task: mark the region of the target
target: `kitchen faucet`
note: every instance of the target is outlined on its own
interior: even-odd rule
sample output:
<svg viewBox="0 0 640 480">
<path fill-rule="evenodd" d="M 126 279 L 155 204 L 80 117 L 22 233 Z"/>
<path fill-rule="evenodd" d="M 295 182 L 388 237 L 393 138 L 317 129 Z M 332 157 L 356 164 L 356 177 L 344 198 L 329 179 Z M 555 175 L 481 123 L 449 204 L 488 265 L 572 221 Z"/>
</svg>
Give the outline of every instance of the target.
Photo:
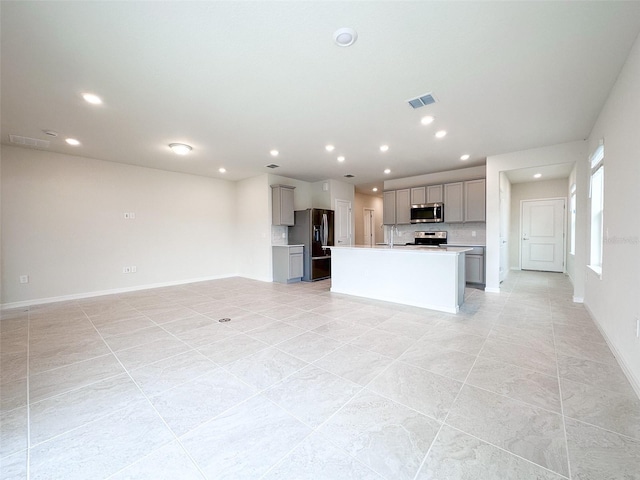
<svg viewBox="0 0 640 480">
<path fill-rule="evenodd" d="M 398 234 L 397 227 L 396 225 L 392 225 L 390 228 L 390 239 L 389 244 L 390 248 L 393 248 L 394 244 L 394 232 Z"/>
</svg>

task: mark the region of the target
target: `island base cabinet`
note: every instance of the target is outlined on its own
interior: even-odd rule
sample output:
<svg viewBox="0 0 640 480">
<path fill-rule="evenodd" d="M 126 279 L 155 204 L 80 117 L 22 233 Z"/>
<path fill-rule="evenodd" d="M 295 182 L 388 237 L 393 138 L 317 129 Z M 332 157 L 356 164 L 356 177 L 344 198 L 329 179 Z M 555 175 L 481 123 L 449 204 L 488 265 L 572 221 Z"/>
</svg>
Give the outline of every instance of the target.
<svg viewBox="0 0 640 480">
<path fill-rule="evenodd" d="M 304 246 L 294 246 L 282 245 L 282 246 L 272 246 L 273 260 L 273 281 L 280 283 L 292 283 L 301 281 L 304 274 L 303 250 Z"/>
</svg>

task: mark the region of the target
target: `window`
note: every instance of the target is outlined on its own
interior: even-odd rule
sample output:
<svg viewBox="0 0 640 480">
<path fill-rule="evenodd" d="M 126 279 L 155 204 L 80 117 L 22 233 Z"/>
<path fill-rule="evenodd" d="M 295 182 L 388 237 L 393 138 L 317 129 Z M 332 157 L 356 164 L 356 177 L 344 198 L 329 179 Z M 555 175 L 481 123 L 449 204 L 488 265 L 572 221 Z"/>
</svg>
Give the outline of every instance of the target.
<svg viewBox="0 0 640 480">
<path fill-rule="evenodd" d="M 571 185 L 570 192 L 570 254 L 575 256 L 575 243 L 576 221 L 576 185 L 575 183 Z"/>
<path fill-rule="evenodd" d="M 602 271 L 603 241 L 603 222 L 604 192 L 604 146 L 601 140 L 600 145 L 590 158 L 591 170 L 590 198 L 591 202 L 590 260 L 590 267 L 600 275 Z"/>
</svg>

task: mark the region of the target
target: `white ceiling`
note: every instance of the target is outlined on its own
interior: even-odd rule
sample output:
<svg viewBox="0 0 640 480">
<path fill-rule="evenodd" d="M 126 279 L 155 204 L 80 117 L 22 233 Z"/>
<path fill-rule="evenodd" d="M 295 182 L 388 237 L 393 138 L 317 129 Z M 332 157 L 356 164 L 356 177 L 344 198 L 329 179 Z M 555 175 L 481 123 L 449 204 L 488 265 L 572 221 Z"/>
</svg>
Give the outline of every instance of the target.
<svg viewBox="0 0 640 480">
<path fill-rule="evenodd" d="M 51 142 L 50 150 L 124 163 L 237 180 L 269 171 L 264 165 L 274 162 L 282 166 L 273 173 L 309 181 L 355 175 L 350 182 L 366 189 L 385 180 L 482 164 L 487 156 L 582 139 L 588 134 L 640 30 L 640 2 L 183 2 L 1 2 L 1 143 L 8 143 L 10 133 L 49 140 L 42 130 L 51 129 L 61 134 Z M 351 48 L 340 48 L 332 42 L 333 31 L 346 25 L 357 30 L 359 38 Z M 413 111 L 405 100 L 432 91 L 439 103 Z M 166 146 L 173 141 L 193 145 L 193 152 L 184 158 L 172 154 Z M 101 95 L 105 104 L 96 108 L 84 102 L 79 94 L 88 91 Z M 428 113 L 437 117 L 430 127 L 420 125 L 419 119 Z M 81 140 L 81 147 L 70 147 L 63 142 L 67 135 Z M 450 132 L 442 141 L 433 137 L 438 128 Z M 323 150 L 327 142 L 337 146 L 333 155 Z M 384 155 L 377 149 L 382 142 L 391 146 Z M 282 153 L 275 159 L 268 154 L 274 147 Z M 458 160 L 463 152 L 472 155 L 468 162 Z M 335 162 L 339 153 L 347 157 L 344 163 Z M 388 167 L 393 171 L 387 177 L 381 172 Z"/>
<path fill-rule="evenodd" d="M 505 173 L 511 184 L 561 179 L 565 179 L 569 177 L 573 168 L 573 163 L 562 163 L 539 167 L 525 168 L 507 171 Z M 540 174 L 541 176 L 536 179 L 533 175 Z"/>
</svg>

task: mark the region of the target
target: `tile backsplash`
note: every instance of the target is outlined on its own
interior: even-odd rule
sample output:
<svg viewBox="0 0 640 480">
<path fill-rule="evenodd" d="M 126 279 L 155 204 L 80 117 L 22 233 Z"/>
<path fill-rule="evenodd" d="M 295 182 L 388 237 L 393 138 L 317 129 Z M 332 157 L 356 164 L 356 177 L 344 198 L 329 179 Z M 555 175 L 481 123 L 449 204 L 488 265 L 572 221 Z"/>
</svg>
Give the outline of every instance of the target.
<svg viewBox="0 0 640 480">
<path fill-rule="evenodd" d="M 288 226 L 275 226 L 271 225 L 271 241 L 272 245 L 288 245 Z"/>
<path fill-rule="evenodd" d="M 450 224 L 445 223 L 441 224 L 415 225 L 398 225 L 396 234 L 394 237 L 394 243 L 407 243 L 412 242 L 416 231 L 448 231 L 448 243 L 467 244 L 477 244 L 486 245 L 486 223 L 482 222 L 468 222 L 470 223 Z M 385 241 L 388 239 L 389 227 L 385 227 Z M 472 235 L 475 231 L 475 236 Z"/>
</svg>

